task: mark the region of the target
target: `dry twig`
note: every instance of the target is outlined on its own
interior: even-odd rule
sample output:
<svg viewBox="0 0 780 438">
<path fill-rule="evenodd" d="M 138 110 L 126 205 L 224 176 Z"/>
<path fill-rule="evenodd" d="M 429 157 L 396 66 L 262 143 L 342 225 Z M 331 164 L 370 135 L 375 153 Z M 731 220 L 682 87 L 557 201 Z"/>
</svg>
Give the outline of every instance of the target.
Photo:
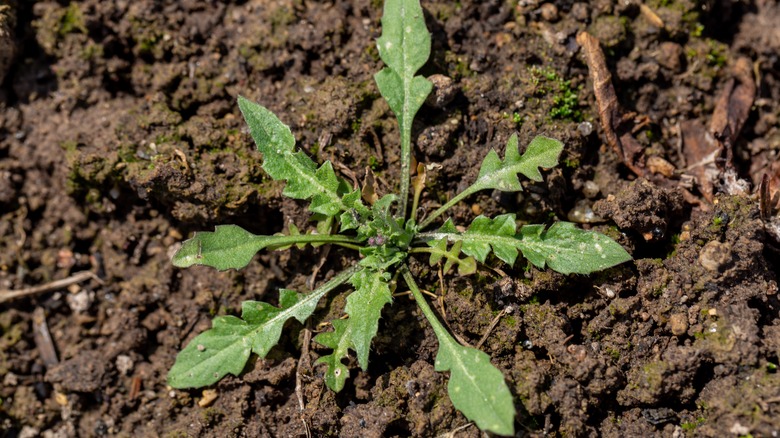
<svg viewBox="0 0 780 438">
<path fill-rule="evenodd" d="M 90 271 L 81 271 L 61 280 L 56 280 L 42 285 L 16 290 L 0 290 L 0 304 L 16 299 L 44 293 L 64 288 L 68 286 L 82 282 L 89 279 L 93 279 L 102 284 L 102 280 Z"/>
</svg>

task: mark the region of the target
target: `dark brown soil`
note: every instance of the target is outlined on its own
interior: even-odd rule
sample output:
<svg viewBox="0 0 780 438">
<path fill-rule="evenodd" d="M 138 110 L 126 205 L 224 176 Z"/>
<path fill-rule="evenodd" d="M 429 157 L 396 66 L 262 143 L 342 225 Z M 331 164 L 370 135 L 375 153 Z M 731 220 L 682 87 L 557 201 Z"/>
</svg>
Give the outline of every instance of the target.
<svg viewBox="0 0 780 438">
<path fill-rule="evenodd" d="M 412 302 L 401 296 L 385 311 L 366 373 L 352 360 L 353 377 L 339 395 L 325 388 L 316 358 L 325 351 L 313 343 L 304 347 L 304 328 L 292 323 L 268 358 L 252 362 L 241 377 L 228 377 L 213 387 L 218 397 L 205 407 L 203 390 L 173 391 L 164 380 L 177 352 L 217 314 L 237 313 L 242 299 L 275 300 L 280 287 L 307 291 L 309 277 L 328 255 L 315 281 L 319 283 L 353 260 L 351 252 L 324 248 L 262 253 L 245 271 L 219 273 L 206 268 L 175 270 L 168 260 L 176 245 L 194 231 L 232 222 L 264 235 L 282 231 L 287 223 L 310 228 L 304 204 L 282 199 L 281 186 L 265 177 L 234 100 L 239 93 L 264 105 L 290 125 L 301 146 L 319 161 L 330 160 L 345 177 L 362 180 L 364 167 L 374 168 L 382 192 L 398 185 L 398 128 L 371 77 L 381 66 L 375 46 L 381 12 L 381 1 L 248 0 L 235 2 L 86 0 L 3 2 L 0 25 L 12 23 L 15 53 L 0 90 L 0 291 L 43 285 L 89 269 L 101 278 L 0 304 L 0 430 L 3 436 L 437 436 L 468 424 L 446 397 L 446 376 L 433 371 L 436 340 Z M 451 331 L 475 345 L 500 311 L 509 309 L 481 346 L 505 374 L 518 406 L 518 435 L 593 436 L 776 436 L 780 431 L 780 303 L 777 298 L 778 244 L 764 229 L 756 196 L 716 181 L 712 203 L 680 175 L 689 171 L 681 146 L 683 121 L 697 121 L 706 127 L 738 56 L 751 59 L 757 96 L 732 152 L 737 175 L 755 186 L 766 172 L 776 179 L 780 146 L 780 6 L 776 1 L 682 0 L 638 2 L 425 1 L 426 21 L 433 34 L 433 54 L 422 73 L 448 75 L 456 88 L 453 100 L 442 108 L 424 107 L 414 125 L 417 161 L 442 165 L 432 176 L 421 205 L 427 212 L 473 180 L 482 157 L 517 131 L 522 143 L 540 133 L 565 142 L 562 165 L 519 194 L 486 193 L 451 211 L 464 225 L 477 214 L 517 213 L 524 221 L 577 220 L 614 237 L 632 253 L 636 261 L 590 276 L 566 276 L 518 264 L 511 269 L 496 263 L 467 278 L 445 277 L 444 306 Z M 637 178 L 606 144 L 586 61 L 574 37 L 584 29 L 601 41 L 621 106 L 649 117 L 649 123 L 634 133 L 648 156 L 662 157 L 677 170 L 670 177 Z M 345 298 L 337 293 L 324 302 L 309 327 L 341 315 Z M 439 290 L 436 271 L 419 262 L 412 267 L 425 286 Z M 454 436 L 481 436 L 473 425 L 459 430 Z M 297 370 L 301 370 L 302 400 L 295 393 Z M 47 349 L 46 326 L 55 350 Z"/>
</svg>

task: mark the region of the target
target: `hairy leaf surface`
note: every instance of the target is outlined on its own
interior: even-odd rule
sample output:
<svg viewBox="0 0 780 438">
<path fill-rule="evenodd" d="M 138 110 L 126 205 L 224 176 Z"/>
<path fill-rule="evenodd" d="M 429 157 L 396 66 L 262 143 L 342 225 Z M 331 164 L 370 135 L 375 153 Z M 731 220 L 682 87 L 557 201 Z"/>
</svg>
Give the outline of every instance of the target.
<svg viewBox="0 0 780 438">
<path fill-rule="evenodd" d="M 608 268 L 630 260 L 631 256 L 616 242 L 602 234 L 577 228 L 574 224 L 566 222 L 557 222 L 548 229 L 543 225 L 527 225 L 522 227 L 519 233 L 515 233 L 515 214 L 505 214 L 492 219 L 482 216 L 477 217 L 466 232 L 460 234 L 449 219 L 437 232 L 421 233 L 417 236 L 434 243 L 444 238 L 452 242 L 463 241 L 462 252 L 484 263 L 491 250 L 501 260 L 511 265 L 515 262 L 519 249 L 529 261 L 540 269 L 548 266 L 555 271 L 565 274 L 587 274 Z"/>
<path fill-rule="evenodd" d="M 548 168 L 556 166 L 564 145 L 558 140 L 542 136 L 535 137 L 529 145 L 524 154 L 520 155 L 518 147 L 518 139 L 515 133 L 507 142 L 504 160 L 501 160 L 495 151 L 491 150 L 482 162 L 477 180 L 471 187 L 477 187 L 472 190 L 496 189 L 504 191 L 518 191 L 522 190 L 517 174 L 522 174 L 534 181 L 541 182 L 542 178 L 539 168 Z"/>
<path fill-rule="evenodd" d="M 421 76 L 415 76 L 416 71 L 425 64 L 430 54 L 431 39 L 425 24 L 423 12 L 418 0 L 386 0 L 382 20 L 382 36 L 376 41 L 380 56 L 387 66 L 374 76 L 381 93 L 397 117 L 402 130 L 408 126 L 432 89 L 432 83 Z"/>
<path fill-rule="evenodd" d="M 330 388 L 337 392 L 341 390 L 349 373 L 347 368 L 341 361 L 348 353 L 348 349 L 353 349 L 356 353 L 358 361 L 362 369 L 366 370 L 368 366 L 368 359 L 371 342 L 376 335 L 382 308 L 392 302 L 392 295 L 388 283 L 388 277 L 386 273 L 376 272 L 369 269 L 362 269 L 351 277 L 351 282 L 356 290 L 348 296 L 345 311 L 349 317 L 345 320 L 333 320 L 334 331 L 319 334 L 313 339 L 319 343 L 334 350 L 331 354 L 321 357 L 317 362 L 327 364 L 326 383 Z"/>
<path fill-rule="evenodd" d="M 374 75 L 379 90 L 397 117 L 401 135 L 401 153 L 400 215 L 405 216 L 409 192 L 411 153 L 411 129 L 413 119 L 432 89 L 432 82 L 421 76 L 415 76 L 416 71 L 424 65 L 430 54 L 431 39 L 426 27 L 423 12 L 418 0 L 386 0 L 382 20 L 382 35 L 377 41 L 378 53 L 387 66 Z"/>
<path fill-rule="evenodd" d="M 302 323 L 313 313 L 319 300 L 328 292 L 348 280 L 355 271 L 354 267 L 343 272 L 309 294 L 302 294 L 286 289 L 280 290 L 279 308 L 264 302 L 246 301 L 242 304 L 242 317 L 238 318 L 233 316 L 220 316 L 213 319 L 212 328 L 195 337 L 177 356 L 176 361 L 168 375 L 168 383 L 175 388 L 189 388 L 206 386 L 215 383 L 228 373 L 238 375 L 243 369 L 252 351 L 262 357 L 278 342 L 285 322 L 291 318 L 295 318 Z"/>
<path fill-rule="evenodd" d="M 515 410 L 512 396 L 501 372 L 491 364 L 489 356 L 477 349 L 460 345 L 447 331 L 432 311 L 422 295 L 407 268 L 404 266 L 402 273 L 424 315 L 431 325 L 439 343 L 439 348 L 435 361 L 435 371 L 451 371 L 448 386 L 448 394 L 454 406 L 481 429 L 501 435 L 513 435 Z"/>
<path fill-rule="evenodd" d="M 342 199 L 350 190 L 346 182 L 337 177 L 329 160 L 317 168 L 315 162 L 304 153 L 295 149 L 295 140 L 288 127 L 277 118 L 272 112 L 257 104 L 239 96 L 238 104 L 258 149 L 263 155 L 263 168 L 272 179 L 288 181 L 282 194 L 295 199 L 311 200 L 310 210 L 330 217 L 350 208 Z"/>
<path fill-rule="evenodd" d="M 631 257 L 622 246 L 608 237 L 602 234 L 577 228 L 574 224 L 566 222 L 557 222 L 547 229 L 542 225 L 527 225 L 522 227 L 518 236 L 519 240 L 518 247 L 526 258 L 539 268 L 544 268 L 545 265 L 558 272 L 565 274 L 573 273 L 582 274 L 587 274 L 598 271 L 629 261 Z"/>
</svg>

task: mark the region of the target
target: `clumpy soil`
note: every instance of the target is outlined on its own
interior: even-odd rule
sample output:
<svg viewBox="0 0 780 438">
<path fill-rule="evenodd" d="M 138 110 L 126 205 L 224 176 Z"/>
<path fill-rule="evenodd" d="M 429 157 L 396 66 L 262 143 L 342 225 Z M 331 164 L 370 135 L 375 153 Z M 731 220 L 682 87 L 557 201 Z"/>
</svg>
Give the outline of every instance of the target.
<svg viewBox="0 0 780 438">
<path fill-rule="evenodd" d="M 351 358 L 352 377 L 339 395 L 325 388 L 317 358 L 328 350 L 308 341 L 307 330 L 342 314 L 345 290 L 327 298 L 307 326 L 289 323 L 280 343 L 264 360 L 252 360 L 242 376 L 226 378 L 208 390 L 179 391 L 166 386 L 166 373 L 184 344 L 209 326 L 213 314 L 236 314 L 246 298 L 275 302 L 279 287 L 304 291 L 355 260 L 349 250 L 321 248 L 262 253 L 243 271 L 218 273 L 207 268 L 173 269 L 168 257 L 191 232 L 230 222 L 263 234 L 313 227 L 304 204 L 282 198 L 282 185 L 267 179 L 234 100 L 239 93 L 264 105 L 290 125 L 301 147 L 318 161 L 331 160 L 344 178 L 359 183 L 367 167 L 374 170 L 382 194 L 398 187 L 398 127 L 371 76 L 382 67 L 374 43 L 380 31 L 381 1 L 248 0 L 235 2 L 86 0 L 3 2 L 3 48 L 13 46 L 0 92 L 0 291 L 44 285 L 89 270 L 96 278 L 0 304 L 0 428 L 3 436 L 437 436 L 481 436 L 446 398 L 446 376 L 433 371 L 436 340 L 413 303 L 403 295 L 385 309 L 366 372 Z M 453 82 L 437 102 L 423 107 L 414 124 L 415 159 L 433 166 L 420 208 L 428 212 L 473 181 L 482 158 L 517 131 L 523 144 L 539 133 L 565 142 L 562 164 L 519 194 L 483 193 L 450 212 L 463 225 L 478 214 L 516 213 L 523 223 L 570 219 L 612 236 L 633 254 L 634 261 L 588 277 L 537 270 L 522 261 L 509 268 L 492 260 L 473 277 L 444 276 L 422 259 L 411 265 L 423 285 L 441 296 L 450 330 L 474 346 L 489 331 L 481 347 L 504 373 L 517 403 L 518 436 L 776 436 L 780 431 L 780 303 L 777 297 L 778 235 L 764 230 L 778 220 L 760 214 L 756 189 L 764 174 L 780 183 L 776 162 L 780 144 L 780 6 L 774 1 L 682 0 L 638 2 L 422 1 L 433 40 L 432 57 L 421 73 L 446 75 Z M 686 160 L 682 131 L 693 122 L 706 127 L 739 57 L 749 58 L 757 91 L 748 116 L 728 155 L 738 184 L 713 178 L 711 196 L 693 176 L 707 177 Z M 660 171 L 640 179 L 607 144 L 588 65 L 575 36 L 585 29 L 600 41 L 620 106 L 647 118 L 632 133 L 646 156 L 662 159 Z M 701 164 L 722 169 L 726 154 Z"/>
</svg>

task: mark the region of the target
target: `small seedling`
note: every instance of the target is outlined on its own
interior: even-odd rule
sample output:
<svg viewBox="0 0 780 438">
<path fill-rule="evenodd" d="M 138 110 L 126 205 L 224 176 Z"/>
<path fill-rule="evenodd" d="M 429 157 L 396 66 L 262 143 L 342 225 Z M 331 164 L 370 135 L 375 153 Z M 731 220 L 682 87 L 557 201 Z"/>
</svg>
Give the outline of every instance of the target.
<svg viewBox="0 0 780 438">
<path fill-rule="evenodd" d="M 346 297 L 345 318 L 331 321 L 334 330 L 318 334 L 313 341 L 333 350 L 316 362 L 326 365 L 325 382 L 333 391 L 341 391 L 350 372 L 343 361 L 352 349 L 361 368 L 367 370 L 371 342 L 376 334 L 382 309 L 392 302 L 392 292 L 400 274 L 440 343 L 434 369 L 450 372 L 448 392 L 454 406 L 481 429 L 505 436 L 514 434 L 515 404 L 501 372 L 491 364 L 489 356 L 477 349 L 461 345 L 447 330 L 427 303 L 406 263 L 411 255 L 425 254 L 433 266 L 443 261 L 445 273 L 455 267 L 461 276 L 476 272 L 477 262 L 485 263 L 491 253 L 511 267 L 520 253 L 537 268 L 547 267 L 562 273 L 588 274 L 630 260 L 628 253 L 618 244 L 602 234 L 580 230 L 570 223 L 558 222 L 548 228 L 543 225 L 523 225 L 518 231 L 514 214 L 475 218 L 465 231 L 460 231 L 450 218 L 435 230 L 430 227 L 452 206 L 480 190 L 522 191 L 518 173 L 536 182 L 543 181 L 539 168 L 555 167 L 564 145 L 555 139 L 537 136 L 520 155 L 516 134 L 508 140 L 503 159 L 492 149 L 483 160 L 475 183 L 417 223 L 418 200 L 425 184 L 422 176 L 410 179 L 412 121 L 433 87 L 427 79 L 415 74 L 429 58 L 431 41 L 418 0 L 386 0 L 382 22 L 382 34 L 376 43 L 386 67 L 374 76 L 380 92 L 398 119 L 401 135 L 401 167 L 400 194 L 377 198 L 370 190 L 354 188 L 336 174 L 329 161 L 318 167 L 312 159 L 296 148 L 292 132 L 271 111 L 240 96 L 237 102 L 263 158 L 263 169 L 273 179 L 286 181 L 283 194 L 293 199 L 306 200 L 319 223 L 316 233 L 302 234 L 292 225 L 287 235 L 258 236 L 234 225 L 217 226 L 214 232 L 201 232 L 185 242 L 172 259 L 175 266 L 207 265 L 220 270 L 244 268 L 260 249 L 278 250 L 308 244 L 334 244 L 359 251 L 355 264 L 306 295 L 282 288 L 278 307 L 264 302 L 244 301 L 241 316 L 217 316 L 211 328 L 197 336 L 179 353 L 167 379 L 174 388 L 202 387 L 215 383 L 227 374 L 240 375 L 252 352 L 264 358 L 280 338 L 285 323 L 293 317 L 302 323 L 313 314 L 322 297 L 343 284 L 350 284 L 354 290 Z M 411 194 L 412 209 L 406 208 Z"/>
</svg>

